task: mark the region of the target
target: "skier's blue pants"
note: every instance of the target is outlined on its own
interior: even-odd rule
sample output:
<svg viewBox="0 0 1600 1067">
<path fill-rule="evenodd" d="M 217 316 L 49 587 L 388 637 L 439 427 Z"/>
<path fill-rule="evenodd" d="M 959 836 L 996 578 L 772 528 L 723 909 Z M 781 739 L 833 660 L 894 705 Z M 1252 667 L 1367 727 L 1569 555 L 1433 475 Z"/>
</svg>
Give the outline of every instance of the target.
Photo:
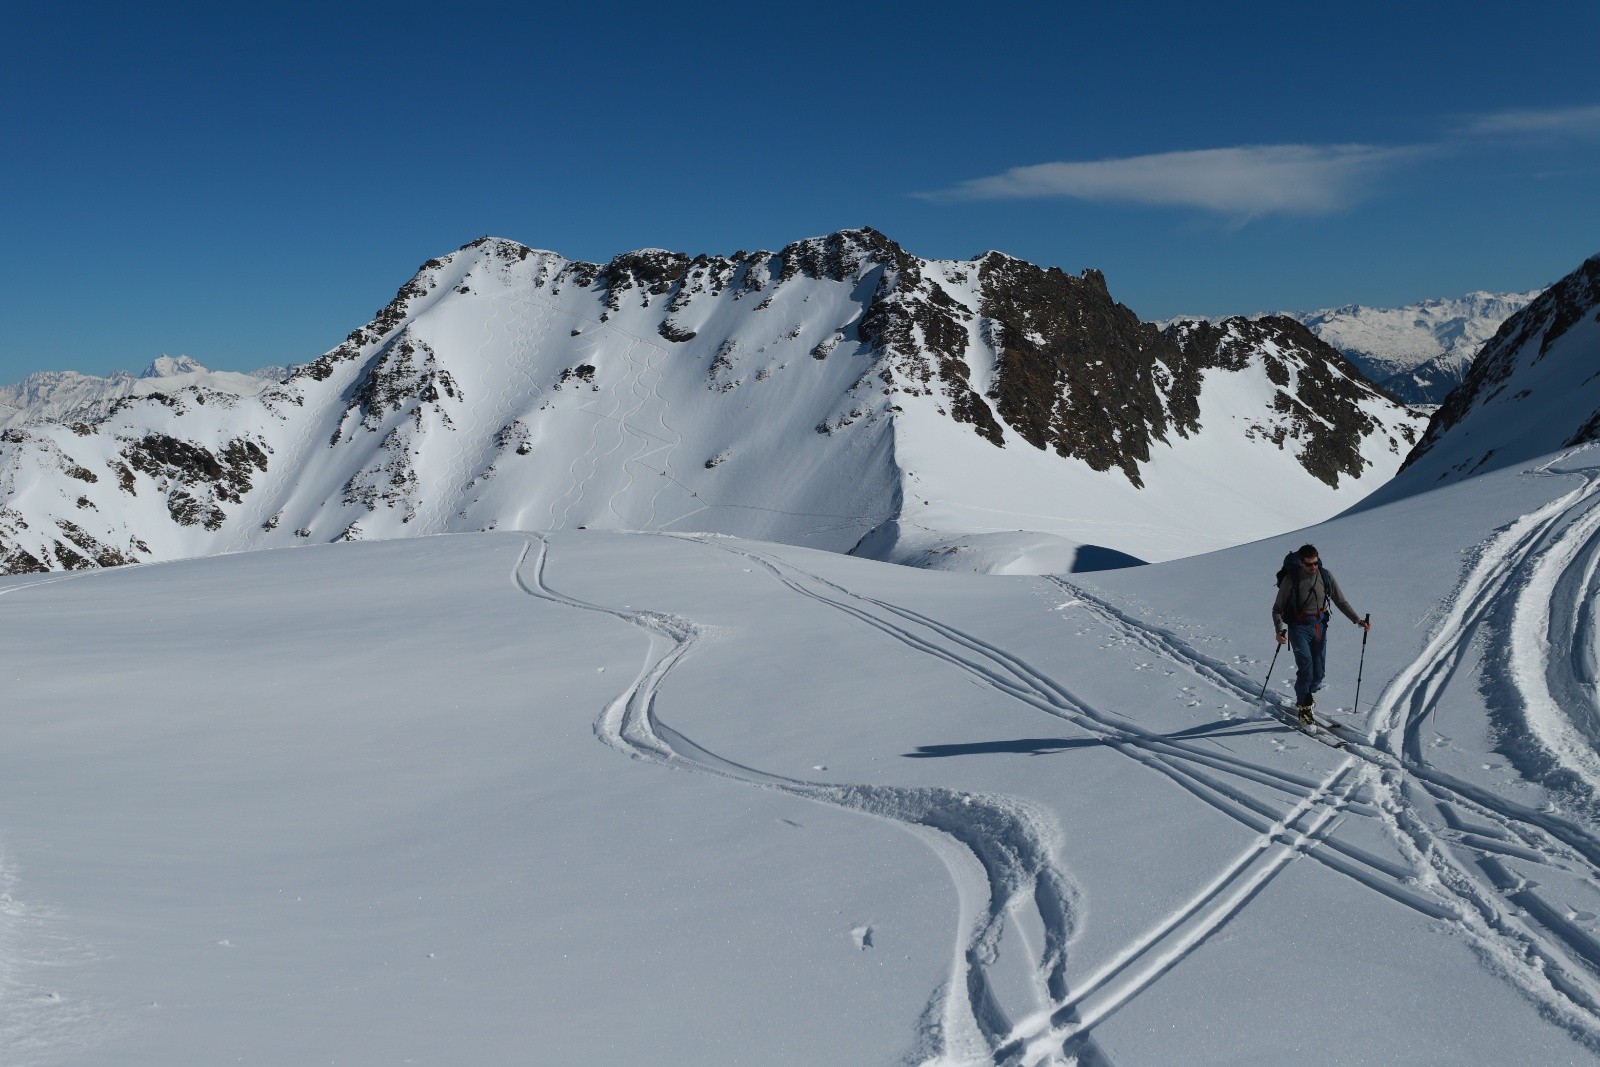
<svg viewBox="0 0 1600 1067">
<path fill-rule="evenodd" d="M 1312 693 L 1322 688 L 1325 674 L 1327 633 L 1326 619 L 1320 617 L 1303 622 L 1290 622 L 1287 627 L 1287 642 L 1294 655 L 1297 671 L 1295 687 L 1297 701 L 1301 706 L 1307 703 Z"/>
</svg>

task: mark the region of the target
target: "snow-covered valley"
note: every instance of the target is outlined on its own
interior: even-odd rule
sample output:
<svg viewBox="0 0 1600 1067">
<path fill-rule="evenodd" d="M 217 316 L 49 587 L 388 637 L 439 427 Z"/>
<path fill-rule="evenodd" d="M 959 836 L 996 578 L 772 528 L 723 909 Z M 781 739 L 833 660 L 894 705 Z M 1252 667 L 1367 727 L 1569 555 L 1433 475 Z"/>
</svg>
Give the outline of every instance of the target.
<svg viewBox="0 0 1600 1067">
<path fill-rule="evenodd" d="M 1241 1063 L 1474 1061 L 1485 1047 L 1528 1062 L 1589 1062 L 1600 1043 L 1600 836 L 1595 832 L 1593 657 L 1540 657 L 1545 646 L 1593 649 L 1595 454 L 1591 449 L 1373 508 L 1308 531 L 1374 628 L 1353 741 L 1338 751 L 1265 717 L 1255 702 L 1271 652 L 1268 573 L 1288 539 L 1151 567 L 1068 578 L 953 575 L 726 537 L 586 532 L 473 534 L 266 552 L 4 581 L 8 734 L 0 750 L 5 1044 L 22 1063 L 339 1062 Z M 1335 632 L 1330 707 L 1353 697 L 1359 632 Z"/>
</svg>

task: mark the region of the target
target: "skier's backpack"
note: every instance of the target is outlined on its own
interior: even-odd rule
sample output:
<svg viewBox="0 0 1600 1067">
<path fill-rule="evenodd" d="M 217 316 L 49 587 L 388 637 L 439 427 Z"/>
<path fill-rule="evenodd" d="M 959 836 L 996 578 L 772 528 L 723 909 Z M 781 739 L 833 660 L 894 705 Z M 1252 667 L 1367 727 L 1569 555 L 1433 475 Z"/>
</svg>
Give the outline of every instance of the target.
<svg viewBox="0 0 1600 1067">
<path fill-rule="evenodd" d="M 1301 565 L 1297 549 L 1286 554 L 1283 561 L 1274 578 L 1274 588 L 1281 588 L 1284 577 L 1297 571 Z M 1321 568 L 1322 574 L 1326 588 L 1333 578 L 1325 564 Z M 1291 604 L 1291 608 L 1298 610 L 1298 605 Z M 1329 610 L 1325 601 L 1324 611 Z"/>
</svg>

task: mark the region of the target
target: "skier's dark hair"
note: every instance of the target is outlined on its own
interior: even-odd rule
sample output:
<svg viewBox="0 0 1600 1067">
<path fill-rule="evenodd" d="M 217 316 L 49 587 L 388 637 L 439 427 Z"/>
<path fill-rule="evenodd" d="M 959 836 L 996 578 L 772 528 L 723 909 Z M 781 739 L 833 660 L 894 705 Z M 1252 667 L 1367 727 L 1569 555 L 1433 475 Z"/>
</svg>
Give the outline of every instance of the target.
<svg viewBox="0 0 1600 1067">
<path fill-rule="evenodd" d="M 1310 544 L 1304 544 L 1298 550 L 1296 554 L 1302 560 L 1306 560 L 1318 557 L 1320 554 L 1316 548 Z"/>
</svg>

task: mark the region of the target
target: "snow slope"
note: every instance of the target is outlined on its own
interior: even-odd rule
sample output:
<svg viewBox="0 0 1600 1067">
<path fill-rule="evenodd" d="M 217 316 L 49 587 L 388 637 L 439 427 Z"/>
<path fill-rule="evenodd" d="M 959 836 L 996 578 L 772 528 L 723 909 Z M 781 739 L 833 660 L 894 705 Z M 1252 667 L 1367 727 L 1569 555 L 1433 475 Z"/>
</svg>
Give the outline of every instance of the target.
<svg viewBox="0 0 1600 1067">
<path fill-rule="evenodd" d="M 729 259 L 642 250 L 596 266 L 488 238 L 427 264 L 370 325 L 257 396 L 199 386 L 122 404 L 93 426 L 52 425 L 0 433 L 0 571 L 51 570 L 305 544 L 488 530 L 602 529 L 716 532 L 968 570 L 1086 569 L 1091 561 L 1170 559 L 1240 542 L 1332 514 L 1356 502 L 1395 472 L 1422 421 L 1339 369 L 1345 388 L 1315 410 L 1291 399 L 1297 377 L 1326 371 L 1313 357 L 1262 352 L 1222 364 L 1188 355 L 1113 300 L 1096 272 L 1074 277 L 992 253 L 965 261 L 921 261 L 873 230 L 854 230 Z M 1346 457 L 1341 466 L 1316 461 L 1331 451 Z"/>
<path fill-rule="evenodd" d="M 0 850 L 6 883 L 0 926 L 4 1046 L 26 1064 L 213 1062 L 1088 1063 L 1483 1062 L 1592 1063 L 1600 1045 L 1600 810 L 1595 803 L 1594 595 L 1600 454 L 1590 445 L 1359 511 L 1298 534 L 1170 563 L 1086 576 L 988 577 L 932 572 L 736 537 L 590 531 L 484 533 L 262 552 L 100 571 L 0 579 L 8 708 L 0 761 Z M 1374 625 L 1355 712 L 1356 630 L 1336 627 L 1323 706 L 1357 727 L 1348 748 L 1336 750 L 1267 718 L 1254 703 L 1271 656 L 1269 575 L 1285 549 L 1308 537 Z"/>
</svg>

